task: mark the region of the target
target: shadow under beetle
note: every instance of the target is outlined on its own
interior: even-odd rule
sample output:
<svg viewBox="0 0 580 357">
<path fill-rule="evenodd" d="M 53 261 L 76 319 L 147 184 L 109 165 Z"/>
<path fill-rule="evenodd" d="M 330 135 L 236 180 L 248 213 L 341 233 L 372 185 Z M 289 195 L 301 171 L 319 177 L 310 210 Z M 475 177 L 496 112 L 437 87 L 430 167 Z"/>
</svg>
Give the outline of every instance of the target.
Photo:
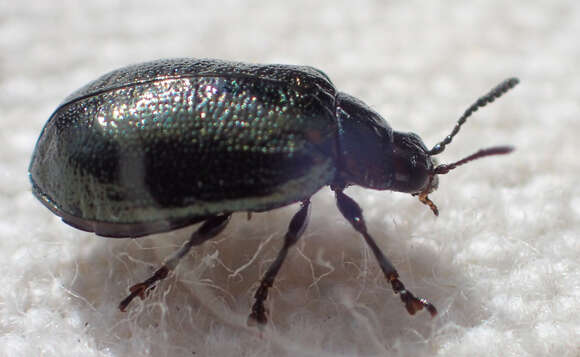
<svg viewBox="0 0 580 357">
<path fill-rule="evenodd" d="M 434 316 L 438 312 L 427 300 L 415 297 L 402 283 L 396 270 L 367 231 L 361 207 L 342 191 L 350 185 L 415 194 L 438 215 L 437 207 L 427 196 L 438 187 L 438 176 L 474 159 L 511 152 L 512 148 L 503 146 L 481 150 L 453 164 L 436 165 L 432 157 L 442 152 L 472 113 L 502 95 L 518 83 L 516 77 L 505 80 L 467 109 L 449 136 L 429 150 L 416 134 L 393 131 L 382 117 L 358 99 L 338 91 L 324 73 L 312 67 L 284 65 L 259 65 L 208 59 L 169 59 L 129 66 L 108 73 L 71 94 L 56 110 L 45 125 L 36 145 L 29 169 L 34 195 L 68 225 L 106 237 L 138 237 L 203 222 L 186 243 L 176 252 L 149 279 L 130 288 L 130 295 L 119 304 L 123 311 L 136 296 L 143 298 L 156 282 L 166 277 L 190 249 L 219 234 L 226 226 L 233 212 L 261 212 L 299 202 L 301 207 L 291 220 L 281 250 L 265 274 L 256 293 L 250 319 L 262 325 L 268 321 L 264 302 L 289 249 L 300 237 L 308 224 L 311 196 L 327 184 L 335 192 L 337 205 L 343 216 L 366 240 L 393 290 L 398 294 L 410 315 L 424 308 Z"/>
</svg>

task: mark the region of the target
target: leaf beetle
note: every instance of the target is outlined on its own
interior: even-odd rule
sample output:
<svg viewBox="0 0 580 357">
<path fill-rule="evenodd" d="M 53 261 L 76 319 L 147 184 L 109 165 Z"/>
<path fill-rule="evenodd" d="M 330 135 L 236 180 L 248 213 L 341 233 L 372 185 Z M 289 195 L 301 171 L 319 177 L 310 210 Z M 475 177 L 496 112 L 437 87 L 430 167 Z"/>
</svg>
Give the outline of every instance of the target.
<svg viewBox="0 0 580 357">
<path fill-rule="evenodd" d="M 262 212 L 301 201 L 301 207 L 291 220 L 281 250 L 261 280 L 249 319 L 263 326 L 268 321 L 264 302 L 290 247 L 300 238 L 309 221 L 310 197 L 327 184 L 335 193 L 338 208 L 344 217 L 366 240 L 393 290 L 399 296 L 410 315 L 424 308 L 434 317 L 438 311 L 425 299 L 419 298 L 404 287 L 394 266 L 381 251 L 367 230 L 361 207 L 343 191 L 351 184 L 377 190 L 391 190 L 415 195 L 437 215 L 437 208 L 427 195 L 438 188 L 438 177 L 469 161 L 486 156 L 510 153 L 512 147 L 502 146 L 482 150 L 452 164 L 437 165 L 433 157 L 443 151 L 473 112 L 498 98 L 518 83 L 518 79 L 510 78 L 502 82 L 468 108 L 445 139 L 429 150 L 416 134 L 394 131 L 382 117 L 360 100 L 338 91 L 322 71 L 306 66 L 249 64 L 211 59 L 168 59 L 133 65 L 110 72 L 81 88 L 66 98 L 47 121 L 37 142 L 28 170 L 34 196 L 70 226 L 106 237 L 138 237 L 202 223 L 185 244 L 178 250 L 148 279 L 131 287 L 129 295 L 118 306 L 123 311 L 136 296 L 142 297 L 169 274 L 190 249 L 219 234 L 235 212 Z"/>
</svg>

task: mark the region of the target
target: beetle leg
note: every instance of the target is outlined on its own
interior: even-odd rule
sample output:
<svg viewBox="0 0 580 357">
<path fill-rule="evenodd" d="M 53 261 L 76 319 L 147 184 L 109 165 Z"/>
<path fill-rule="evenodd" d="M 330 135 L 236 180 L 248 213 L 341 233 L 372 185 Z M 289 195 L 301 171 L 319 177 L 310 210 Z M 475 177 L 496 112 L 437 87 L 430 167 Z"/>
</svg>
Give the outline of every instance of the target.
<svg viewBox="0 0 580 357">
<path fill-rule="evenodd" d="M 190 251 L 192 247 L 197 246 L 214 237 L 223 231 L 230 219 L 231 214 L 215 215 L 209 218 L 190 236 L 189 240 L 184 243 L 181 248 L 166 259 L 164 263 L 153 275 L 146 280 L 140 283 L 135 285 L 130 288 L 130 295 L 125 298 L 119 305 L 120 311 L 125 311 L 131 301 L 138 296 L 142 299 L 146 297 L 147 292 L 151 290 L 156 282 L 166 278 L 168 274 L 176 268 L 180 260 Z"/>
<path fill-rule="evenodd" d="M 404 285 L 399 279 L 399 275 L 392 264 L 379 248 L 372 237 L 368 234 L 365 222 L 362 214 L 362 210 L 354 200 L 342 192 L 342 190 L 335 190 L 337 205 L 340 211 L 347 220 L 353 226 L 355 230 L 362 234 L 371 249 L 387 279 L 390 283 L 395 293 L 400 295 L 402 301 L 405 305 L 408 312 L 412 315 L 416 312 L 424 308 L 434 317 L 437 313 L 436 308 L 424 298 L 416 298 L 413 293 L 406 289 Z"/>
<path fill-rule="evenodd" d="M 255 294 L 255 302 L 252 308 L 252 311 L 249 317 L 249 323 L 254 321 L 261 325 L 267 324 L 267 310 L 264 306 L 264 302 L 267 298 L 268 294 L 268 289 L 273 286 L 274 280 L 282 265 L 287 255 L 289 248 L 296 243 L 307 227 L 310 215 L 310 202 L 308 198 L 307 200 L 303 201 L 300 210 L 295 214 L 290 223 L 284 239 L 284 243 L 275 260 L 269 267 L 261 281 L 260 285 Z"/>
</svg>

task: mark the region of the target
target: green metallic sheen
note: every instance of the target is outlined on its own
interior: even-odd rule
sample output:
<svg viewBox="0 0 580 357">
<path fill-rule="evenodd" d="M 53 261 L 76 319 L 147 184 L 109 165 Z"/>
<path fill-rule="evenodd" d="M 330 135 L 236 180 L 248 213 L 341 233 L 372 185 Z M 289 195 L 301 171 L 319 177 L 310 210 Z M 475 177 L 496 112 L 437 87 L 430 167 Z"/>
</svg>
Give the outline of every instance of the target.
<svg viewBox="0 0 580 357">
<path fill-rule="evenodd" d="M 337 121 L 335 117 L 335 88 L 325 74 L 311 67 L 272 65 L 256 65 L 214 60 L 175 59 L 152 62 L 123 68 L 109 73 L 75 92 L 64 101 L 48 120 L 36 145 L 29 170 L 34 193 L 45 205 L 72 225 L 105 236 L 138 236 L 164 231 L 200 221 L 211 215 L 240 211 L 264 211 L 302 200 L 332 182 L 337 173 Z"/>
</svg>

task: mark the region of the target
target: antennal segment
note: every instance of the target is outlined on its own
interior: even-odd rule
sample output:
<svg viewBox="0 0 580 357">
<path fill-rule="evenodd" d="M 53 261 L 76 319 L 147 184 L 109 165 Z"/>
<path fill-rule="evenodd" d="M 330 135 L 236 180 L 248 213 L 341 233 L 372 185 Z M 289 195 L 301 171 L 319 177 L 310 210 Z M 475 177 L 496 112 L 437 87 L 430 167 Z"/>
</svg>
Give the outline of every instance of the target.
<svg viewBox="0 0 580 357">
<path fill-rule="evenodd" d="M 485 95 L 481 97 L 467 109 L 461 117 L 460 117 L 451 133 L 442 141 L 434 146 L 428 153 L 430 155 L 436 155 L 444 151 L 445 147 L 450 143 L 455 135 L 459 132 L 460 128 L 471 115 L 480 108 L 492 102 L 496 99 L 500 97 L 519 83 L 519 79 L 515 78 L 508 78 L 500 83 Z"/>
<path fill-rule="evenodd" d="M 510 146 L 498 146 L 485 149 L 482 149 L 473 154 L 466 157 L 456 162 L 449 164 L 442 164 L 434 168 L 434 174 L 445 174 L 459 166 L 471 161 L 487 156 L 508 154 L 514 150 L 514 148 Z"/>
</svg>

